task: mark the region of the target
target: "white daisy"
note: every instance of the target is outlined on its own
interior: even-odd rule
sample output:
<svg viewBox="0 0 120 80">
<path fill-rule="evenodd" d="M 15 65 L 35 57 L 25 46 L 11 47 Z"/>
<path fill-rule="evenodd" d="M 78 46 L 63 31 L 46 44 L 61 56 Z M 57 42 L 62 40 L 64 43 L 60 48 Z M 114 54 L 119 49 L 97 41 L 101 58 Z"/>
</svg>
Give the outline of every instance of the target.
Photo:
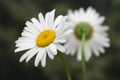
<svg viewBox="0 0 120 80">
<path fill-rule="evenodd" d="M 67 42 L 66 41 L 63 37 L 65 35 L 69 33 L 69 30 L 67 30 L 68 26 L 67 26 L 68 24 L 66 22 L 67 17 L 65 15 L 65 17 L 61 15 L 59 16 L 54 20 L 55 12 L 55 10 L 52 11 L 47 13 L 46 12 L 45 19 L 42 14 L 42 13 L 39 14 L 38 17 L 39 15 L 39 20 L 35 19 L 37 18 L 32 18 L 31 21 L 33 22 L 28 21 L 26 22 L 26 26 L 23 31 L 22 34 L 22 36 L 15 42 L 16 44 L 17 49 L 14 51 L 17 52 L 25 50 L 29 50 L 20 58 L 20 62 L 21 62 L 26 59 L 26 62 L 28 62 L 32 57 L 36 55 L 35 61 L 34 65 L 37 66 L 38 66 L 39 62 L 41 62 L 41 64 L 44 68 L 46 64 L 46 58 L 47 54 L 50 58 L 50 59 L 54 59 L 54 56 L 57 55 L 57 50 L 58 50 L 64 53 L 65 51 L 64 47 L 60 44 Z"/>
<path fill-rule="evenodd" d="M 70 19 L 71 25 L 70 23 L 70 28 L 72 28 L 73 32 L 67 37 L 68 41 L 65 45 L 66 50 L 66 54 L 68 54 L 75 55 L 73 54 L 77 53 L 77 60 L 80 61 L 82 56 L 81 55 L 81 49 L 82 45 L 80 44 L 82 44 L 81 37 L 81 29 L 85 29 L 87 33 L 86 35 L 85 48 L 85 60 L 88 61 L 92 55 L 92 53 L 97 56 L 101 55 L 99 54 L 101 53 L 105 53 L 105 49 L 103 48 L 107 47 L 106 48 L 110 46 L 109 41 L 111 40 L 108 37 L 108 35 L 106 31 L 110 28 L 106 25 L 102 25 L 103 21 L 104 23 L 105 17 L 98 15 L 100 14 L 96 12 L 96 10 L 91 7 L 89 7 L 86 11 L 82 8 L 78 9 L 80 10 L 75 10 L 74 12 L 70 11 L 68 13 L 68 18 Z"/>
</svg>

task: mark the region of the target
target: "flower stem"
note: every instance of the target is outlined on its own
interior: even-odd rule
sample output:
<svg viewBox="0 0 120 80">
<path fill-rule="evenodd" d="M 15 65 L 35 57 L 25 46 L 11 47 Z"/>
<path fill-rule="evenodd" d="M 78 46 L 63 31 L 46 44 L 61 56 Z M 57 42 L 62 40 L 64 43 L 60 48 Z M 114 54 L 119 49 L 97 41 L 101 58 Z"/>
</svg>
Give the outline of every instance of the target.
<svg viewBox="0 0 120 80">
<path fill-rule="evenodd" d="M 66 72 L 68 79 L 68 80 L 72 80 L 69 69 L 65 60 L 63 56 L 59 51 L 58 54 L 58 55 L 62 62 L 66 71 Z"/>
<path fill-rule="evenodd" d="M 81 53 L 82 57 L 82 67 L 83 77 L 82 75 L 83 80 L 86 80 L 86 70 L 85 57 L 85 40 L 86 36 L 84 32 L 82 35 L 82 55 Z"/>
</svg>

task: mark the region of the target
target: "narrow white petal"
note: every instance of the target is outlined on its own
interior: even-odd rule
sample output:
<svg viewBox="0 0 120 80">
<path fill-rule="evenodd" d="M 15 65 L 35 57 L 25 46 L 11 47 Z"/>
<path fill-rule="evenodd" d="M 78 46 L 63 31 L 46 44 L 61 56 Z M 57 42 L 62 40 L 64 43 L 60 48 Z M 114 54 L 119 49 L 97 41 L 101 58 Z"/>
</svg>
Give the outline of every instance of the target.
<svg viewBox="0 0 120 80">
<path fill-rule="evenodd" d="M 28 37 L 20 37 L 19 39 L 18 37 L 18 41 L 29 40 L 36 40 L 34 38 Z"/>
<path fill-rule="evenodd" d="M 99 18 L 98 23 L 101 24 L 104 22 L 105 18 L 104 16 L 100 17 Z"/>
<path fill-rule="evenodd" d="M 78 44 L 74 43 L 71 48 L 71 54 L 72 56 L 76 53 L 78 48 Z"/>
<path fill-rule="evenodd" d="M 40 23 L 36 18 L 32 18 L 31 20 L 39 31 L 42 31 L 43 29 L 43 27 Z"/>
<path fill-rule="evenodd" d="M 20 42 L 16 44 L 16 47 L 20 47 L 23 46 L 28 47 L 32 47 L 36 46 L 36 43 L 34 42 L 30 43 L 32 42 Z"/>
<path fill-rule="evenodd" d="M 55 45 L 54 44 L 50 44 L 49 47 L 48 47 L 51 52 L 55 55 L 57 55 L 57 50 Z"/>
<path fill-rule="evenodd" d="M 103 45 L 105 47 L 110 47 L 109 40 L 110 42 L 110 39 L 106 37 L 96 34 L 95 33 L 94 41 L 101 45 Z"/>
<path fill-rule="evenodd" d="M 33 48 L 34 47 L 36 47 L 36 44 L 28 45 L 23 45 L 25 44 L 16 46 L 17 47 L 21 50 L 20 51 Z"/>
<path fill-rule="evenodd" d="M 26 27 L 23 29 L 35 35 L 39 33 L 37 32 L 36 32 L 28 27 Z"/>
<path fill-rule="evenodd" d="M 82 57 L 81 48 L 81 44 L 78 48 L 77 55 L 77 60 L 80 61 L 81 61 Z"/>
<path fill-rule="evenodd" d="M 97 45 L 92 41 L 90 42 L 90 46 L 93 52 L 96 56 L 100 56 L 100 53 L 99 53 Z"/>
<path fill-rule="evenodd" d="M 38 53 L 35 59 L 35 61 L 34 65 L 37 67 L 44 54 L 46 54 L 45 51 L 47 49 L 41 48 Z"/>
<path fill-rule="evenodd" d="M 54 17 L 55 13 L 55 10 L 52 11 L 47 13 L 45 17 L 46 25 L 46 27 L 50 26 L 49 27 L 51 30 L 53 26 Z"/>
<path fill-rule="evenodd" d="M 23 62 L 22 61 L 26 59 L 24 58 L 26 58 L 37 48 L 32 48 L 34 49 L 31 49 L 24 53 L 26 54 L 22 55 L 19 61 L 19 62 Z"/>
<path fill-rule="evenodd" d="M 60 16 L 59 16 L 55 19 L 54 26 L 55 27 L 58 25 L 63 17 L 61 14 Z"/>
<path fill-rule="evenodd" d="M 49 49 L 48 47 L 47 49 L 47 53 L 50 59 L 54 59 L 54 55 L 53 54 Z"/>
<path fill-rule="evenodd" d="M 104 47 L 100 46 L 99 45 L 99 50 L 101 53 L 105 53 L 105 51 Z"/>
<path fill-rule="evenodd" d="M 46 63 L 46 51 L 43 55 L 42 60 L 41 58 L 41 63 L 42 67 L 45 67 Z"/>
<path fill-rule="evenodd" d="M 27 43 L 25 42 L 31 43 L 35 43 L 35 40 L 33 39 L 31 39 L 27 38 L 29 39 L 17 40 L 15 42 L 16 44 L 21 43 Z"/>
<path fill-rule="evenodd" d="M 89 61 L 90 57 L 92 56 L 90 46 L 86 44 L 85 49 L 85 57 L 86 61 Z"/>
<path fill-rule="evenodd" d="M 27 57 L 26 62 L 27 62 L 35 55 L 37 54 L 40 49 L 38 48 L 37 48 Z"/>
<path fill-rule="evenodd" d="M 45 20 L 42 13 L 38 13 L 40 14 L 37 16 L 39 16 L 39 20 L 42 25 L 44 26 L 45 24 Z"/>
<path fill-rule="evenodd" d="M 55 44 L 57 49 L 63 53 L 65 53 L 65 47 L 64 47 L 60 44 L 56 44 L 58 43 Z"/>
<path fill-rule="evenodd" d="M 106 33 L 107 30 L 108 32 L 109 28 L 108 26 L 98 26 L 94 27 L 94 28 L 96 32 Z"/>
<path fill-rule="evenodd" d="M 56 31 L 56 35 L 59 36 L 65 32 L 66 32 L 68 28 L 68 24 L 66 24 L 66 19 L 67 19 L 66 15 L 63 19 L 62 17 L 62 20 L 61 20 L 59 25 L 58 26 L 55 31 Z"/>
<path fill-rule="evenodd" d="M 105 53 L 105 49 L 104 48 L 101 44 L 94 42 L 94 45 L 96 49 L 97 50 L 102 53 Z"/>
<path fill-rule="evenodd" d="M 33 31 L 37 33 L 40 31 L 35 27 L 35 25 L 29 21 L 28 21 L 25 23 L 27 26 L 28 27 Z"/>
<path fill-rule="evenodd" d="M 71 30 L 67 30 L 63 33 L 57 37 L 57 39 L 62 38 L 64 38 L 69 35 L 74 31 L 70 29 Z"/>
<path fill-rule="evenodd" d="M 25 31 L 20 34 L 24 37 L 26 37 L 35 38 L 37 36 L 27 31 Z"/>
<path fill-rule="evenodd" d="M 25 50 L 31 49 L 32 48 L 36 46 L 29 46 L 25 47 L 27 46 L 23 46 L 21 47 L 20 47 L 16 49 L 15 48 L 15 52 L 19 52 Z"/>
<path fill-rule="evenodd" d="M 48 12 L 47 14 L 46 12 L 45 19 L 45 29 L 48 29 L 49 23 L 47 20 L 48 20 L 50 12 Z"/>
<path fill-rule="evenodd" d="M 80 41 L 79 43 L 75 40 L 74 39 L 72 36 L 69 36 L 69 38 L 66 44 L 65 45 L 66 50 L 66 54 L 69 54 L 73 56 L 77 50 L 77 49 L 79 46 L 77 45 L 81 45 Z M 72 45 L 72 46 L 71 47 L 71 45 Z"/>
<path fill-rule="evenodd" d="M 64 39 L 57 39 L 53 41 L 56 43 L 65 43 L 67 41 Z"/>
</svg>

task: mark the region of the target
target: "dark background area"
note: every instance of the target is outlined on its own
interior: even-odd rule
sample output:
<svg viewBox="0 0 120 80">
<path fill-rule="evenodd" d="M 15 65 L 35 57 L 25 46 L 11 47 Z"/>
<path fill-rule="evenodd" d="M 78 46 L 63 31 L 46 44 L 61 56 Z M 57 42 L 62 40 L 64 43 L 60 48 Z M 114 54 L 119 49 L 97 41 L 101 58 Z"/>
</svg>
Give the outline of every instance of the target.
<svg viewBox="0 0 120 80">
<path fill-rule="evenodd" d="M 24 63 L 26 62 L 19 63 L 19 59 L 24 52 L 14 53 L 15 45 L 14 41 L 18 39 L 17 38 L 21 36 L 21 33 L 25 25 L 25 22 L 33 17 L 37 17 L 39 12 L 41 12 L 44 14 L 47 12 L 53 10 L 51 9 L 56 9 L 56 16 L 60 14 L 66 15 L 68 9 L 74 9 L 72 10 L 78 9 L 81 7 L 87 8 L 87 7 L 91 6 L 97 10 L 100 14 L 105 16 L 106 20 L 104 24 L 106 24 L 110 26 L 110 30 L 108 31 L 110 39 L 111 39 L 111 47 L 107 49 L 105 54 L 101 54 L 101 56 L 97 58 L 93 55 L 89 62 L 87 62 L 87 80 L 120 80 L 120 0 L 0 0 L 0 80 L 67 80 L 67 79 L 64 68 L 61 62 L 57 56 L 56 56 L 54 60 L 50 60 L 47 56 L 47 64 L 45 68 L 42 68 L 40 64 L 38 68 L 34 67 L 34 58 L 31 59 L 29 63 Z M 77 61 L 75 55 L 74 57 L 70 56 L 66 56 L 64 55 L 70 68 L 73 80 L 81 80 L 82 71 L 81 68 L 81 62 Z"/>
</svg>

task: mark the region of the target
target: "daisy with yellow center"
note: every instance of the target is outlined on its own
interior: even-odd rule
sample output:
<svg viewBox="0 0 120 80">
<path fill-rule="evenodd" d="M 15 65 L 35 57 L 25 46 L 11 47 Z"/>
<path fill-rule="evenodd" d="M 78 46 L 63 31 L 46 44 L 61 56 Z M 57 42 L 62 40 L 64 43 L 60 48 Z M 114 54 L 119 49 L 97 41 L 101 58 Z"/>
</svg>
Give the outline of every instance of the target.
<svg viewBox="0 0 120 80">
<path fill-rule="evenodd" d="M 65 15 L 65 17 L 61 15 L 59 16 L 54 20 L 55 12 L 55 10 L 52 11 L 47 13 L 46 12 L 45 19 L 42 14 L 41 12 L 39 15 L 39 20 L 35 19 L 37 18 L 32 18 L 31 21 L 33 22 L 28 21 L 26 22 L 26 26 L 23 31 L 22 34 L 22 36 L 15 42 L 16 44 L 17 49 L 14 51 L 17 52 L 25 50 L 29 50 L 20 58 L 20 62 L 21 62 L 26 59 L 26 62 L 28 62 L 32 57 L 36 55 L 35 61 L 34 65 L 37 66 L 38 66 L 39 62 L 41 62 L 41 64 L 44 68 L 46 64 L 46 56 L 48 55 L 50 59 L 54 59 L 54 56 L 57 55 L 57 50 L 63 53 L 65 52 L 65 50 L 63 46 L 61 45 L 67 41 L 62 37 L 65 35 L 69 33 L 71 31 L 66 29 L 68 29 L 68 25 L 66 21 L 67 17 Z"/>
</svg>

